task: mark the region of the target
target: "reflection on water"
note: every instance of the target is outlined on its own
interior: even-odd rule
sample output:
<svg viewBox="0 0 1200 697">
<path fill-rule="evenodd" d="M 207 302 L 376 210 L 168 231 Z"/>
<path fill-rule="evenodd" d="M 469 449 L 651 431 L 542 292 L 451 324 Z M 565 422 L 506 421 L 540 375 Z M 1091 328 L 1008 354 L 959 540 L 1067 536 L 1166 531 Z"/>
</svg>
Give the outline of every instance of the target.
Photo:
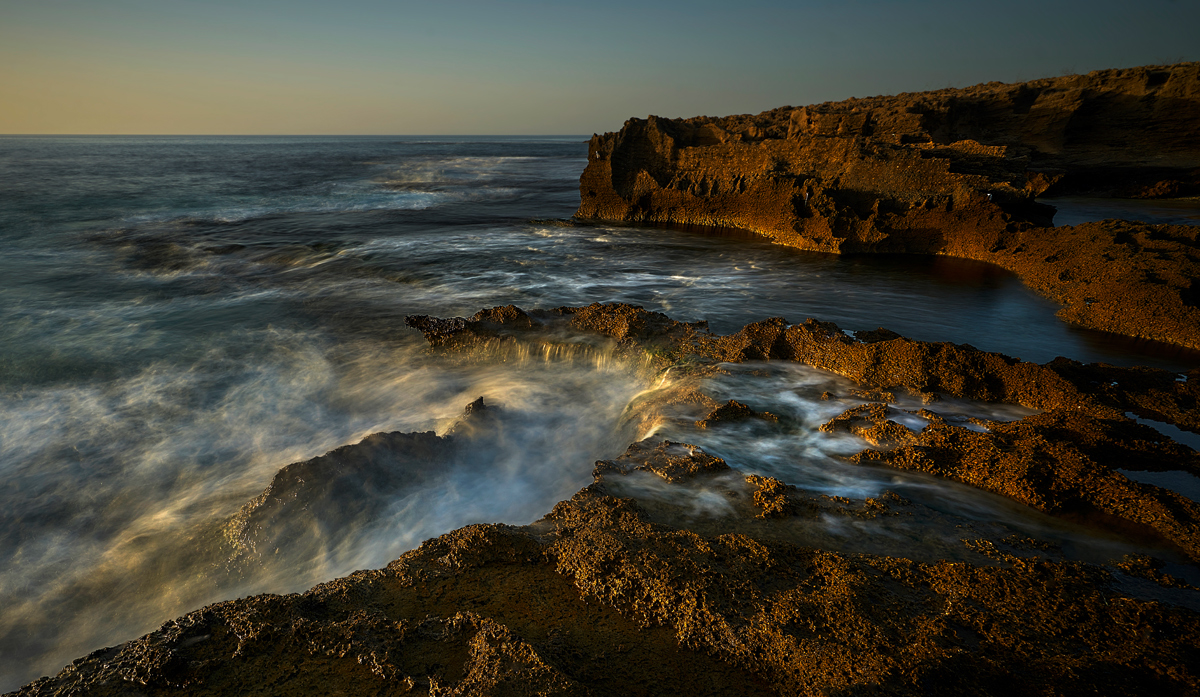
<svg viewBox="0 0 1200 697">
<path fill-rule="evenodd" d="M 1039 200 L 1058 208 L 1053 220 L 1056 226 L 1067 226 L 1113 218 L 1159 224 L 1200 225 L 1200 197 L 1180 199 L 1111 199 L 1080 197 L 1058 197 Z"/>
</svg>

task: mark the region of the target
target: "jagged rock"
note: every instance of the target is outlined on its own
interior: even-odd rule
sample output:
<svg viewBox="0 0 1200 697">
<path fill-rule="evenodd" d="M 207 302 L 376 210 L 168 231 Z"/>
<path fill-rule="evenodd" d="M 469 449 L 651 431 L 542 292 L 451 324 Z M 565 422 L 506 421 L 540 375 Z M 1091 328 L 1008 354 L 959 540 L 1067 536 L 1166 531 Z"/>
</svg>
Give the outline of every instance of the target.
<svg viewBox="0 0 1200 697">
<path fill-rule="evenodd" d="M 378 520 L 395 500 L 420 489 L 452 466 L 461 455 L 468 455 L 474 438 L 484 438 L 496 425 L 496 409 L 485 405 L 482 396 L 470 404 L 444 437 L 433 432 L 413 433 L 378 433 L 315 458 L 282 467 L 261 494 L 245 504 L 222 527 L 223 538 L 232 549 L 231 559 L 235 563 L 252 562 L 266 555 L 284 553 L 302 558 L 342 537 L 339 531 L 362 530 Z"/>
<path fill-rule="evenodd" d="M 1193 559 L 1200 562 L 1200 504 L 1167 489 L 1130 480 L 1117 470 L 1175 470 L 1200 474 L 1200 454 L 1173 442 L 1162 443 L 1158 432 L 1120 417 L 1106 419 L 1070 409 L 1056 409 L 1009 423 L 992 423 L 986 434 L 936 420 L 916 434 L 887 419 L 885 405 L 868 405 L 847 411 L 824 426 L 821 430 L 850 429 L 875 445 L 895 448 L 884 450 L 864 450 L 851 458 L 857 462 L 916 470 L 954 479 L 1003 495 L 1048 513 L 1139 532 L 1175 543 Z"/>
<path fill-rule="evenodd" d="M 606 473 L 627 474 L 633 471 L 643 471 L 652 472 L 668 482 L 677 483 L 693 478 L 701 474 L 724 473 L 730 469 L 722 459 L 712 456 L 695 446 L 665 441 L 656 445 L 648 441 L 641 441 L 630 445 L 626 452 L 616 459 L 598 461 L 593 470 L 593 475 L 599 477 Z"/>
<path fill-rule="evenodd" d="M 892 398 L 896 390 L 906 391 L 929 403 L 934 392 L 974 400 L 1011 403 L 1046 411 L 1010 424 L 993 424 L 989 433 L 979 433 L 936 419 L 918 434 L 887 418 L 888 404 L 878 403 L 855 407 L 823 426 L 821 430 L 854 432 L 875 446 L 896 449 L 860 452 L 855 461 L 918 470 L 953 478 L 1054 514 L 1093 518 L 1140 529 L 1148 535 L 1173 542 L 1194 559 L 1200 560 L 1200 507 L 1176 493 L 1129 480 L 1116 469 L 1182 471 L 1200 474 L 1200 454 L 1124 417 L 1127 411 L 1200 432 L 1200 382 L 1195 371 L 1183 382 L 1167 371 L 1082 364 L 1061 358 L 1041 366 L 963 345 L 920 342 L 876 334 L 869 343 L 848 336 L 835 325 L 811 319 L 797 326 L 778 318 L 750 324 L 735 334 L 718 336 L 702 325 L 672 322 L 667 316 L 618 303 L 534 313 L 551 319 L 539 329 L 522 323 L 514 335 L 531 338 L 582 312 L 589 322 L 570 326 L 619 337 L 628 350 L 649 345 L 663 363 L 700 359 L 733 362 L 763 359 L 792 360 L 847 376 L 865 387 L 856 391 L 867 399 Z M 463 325 L 462 335 L 470 337 L 471 325 Z"/>
<path fill-rule="evenodd" d="M 300 594 L 246 598 L 205 607 L 125 645 L 96 651 L 15 695 L 318 694 L 845 694 L 872 690 L 894 695 L 1051 693 L 1194 694 L 1200 687 L 1200 617 L 1195 588 L 1163 572 L 1154 558 L 1127 558 L 1108 568 L 1066 560 L 1052 543 L 1017 535 L 964 538 L 937 561 L 911 559 L 912 554 L 837 552 L 813 526 L 828 519 L 903 521 L 911 516 L 956 528 L 945 515 L 887 492 L 860 503 L 838 497 L 810 495 L 777 479 L 733 471 L 725 461 L 686 443 L 642 441 L 614 460 L 596 463 L 595 482 L 530 526 L 472 525 L 426 542 L 380 571 L 362 571 Z M 420 323 L 443 348 L 467 349 L 484 339 L 535 340 L 547 332 L 565 341 L 564 328 L 612 340 L 629 351 L 651 349 L 659 365 L 750 358 L 802 360 L 837 366 L 870 390 L 901 390 L 1037 404 L 1048 411 L 1011 423 L 990 423 L 986 434 L 957 427 L 928 408 L 918 411 L 930 425 L 855 456 L 862 462 L 917 469 L 968 482 L 1054 513 L 1104 516 L 1153 530 L 1197 558 L 1197 506 L 1156 487 L 1129 482 L 1115 468 L 1197 470 L 1196 453 L 1123 416 L 1122 409 L 1184 416 L 1174 421 L 1195 431 L 1197 374 L 1182 382 L 1161 371 L 1090 366 L 1059 360 L 1040 367 L 967 347 L 880 337 L 870 343 L 849 338 L 831 323 L 763 321 L 727 337 L 625 304 L 526 313 L 509 307 L 459 322 L 423 318 Z M 244 531 L 294 500 L 320 506 L 338 479 L 406 449 L 434 457 L 496 416 L 479 400 L 467 409 L 462 435 L 383 434 L 285 470 L 232 524 Z M 889 405 L 874 402 L 832 419 L 830 429 L 890 434 Z M 722 500 L 702 513 L 684 502 L 689 491 Z M 890 544 L 884 535 L 850 544 Z"/>
<path fill-rule="evenodd" d="M 1116 70 L 1015 84 L 990 83 L 968 88 L 843 101 L 800 108 L 784 107 L 752 116 L 630 119 L 619 132 L 592 137 L 588 165 L 580 179 L 581 203 L 577 218 L 741 229 L 764 235 L 781 244 L 824 252 L 899 252 L 950 255 L 995 263 L 1015 272 L 1035 289 L 1067 305 L 1060 315 L 1066 321 L 1102 330 L 1200 348 L 1200 306 L 1192 280 L 1200 276 L 1200 257 L 1194 228 L 1103 221 L 1069 228 L 1050 228 L 1054 208 L 1035 202 L 1037 194 L 1090 192 L 1119 196 L 1200 194 L 1200 62 Z"/>
<path fill-rule="evenodd" d="M 857 435 L 875 447 L 890 447 L 902 444 L 910 444 L 917 440 L 915 435 L 906 427 L 887 418 L 889 410 L 887 403 L 870 403 L 849 409 L 819 427 L 819 431 L 831 433 L 838 432 L 848 432 Z"/>
<path fill-rule="evenodd" d="M 814 510 L 814 506 L 801 503 L 795 486 L 788 485 L 775 478 L 752 475 L 748 475 L 746 479 L 749 484 L 755 487 L 752 496 L 754 502 L 761 510 L 757 517 L 764 518 L 782 518 L 798 515 L 803 509 Z"/>
<path fill-rule="evenodd" d="M 695 425 L 699 428 L 706 428 L 717 424 L 744 421 L 748 419 L 755 419 L 770 423 L 778 422 L 778 417 L 768 412 L 759 412 L 740 402 L 731 399 L 725 404 L 713 410 L 702 420 L 695 421 Z"/>
<path fill-rule="evenodd" d="M 714 335 L 703 322 L 677 322 L 662 314 L 623 303 L 596 304 L 584 308 L 565 307 L 528 313 L 537 323 L 480 334 L 471 322 L 463 319 L 449 336 L 440 328 L 453 320 L 436 320 L 438 328 L 424 332 L 432 347 L 474 346 L 498 336 L 511 341 L 536 340 L 547 335 L 563 341 L 563 330 L 615 339 L 624 350 L 648 352 L 662 367 L 698 360 L 737 362 L 749 360 L 784 360 L 802 363 L 847 377 L 870 391 L 864 394 L 879 396 L 888 391 L 909 392 L 932 404 L 940 394 L 987 402 L 1003 402 L 1043 410 L 1066 407 L 1109 414 L 1125 411 L 1200 433 L 1200 370 L 1189 371 L 1185 379 L 1164 370 L 1140 367 L 1125 368 L 1099 364 L 1084 364 L 1061 357 L 1042 366 L 973 347 L 942 342 L 917 342 L 903 337 L 865 342 L 847 336 L 836 324 L 812 319 L 795 325 L 780 317 L 752 323 L 732 335 Z"/>
</svg>

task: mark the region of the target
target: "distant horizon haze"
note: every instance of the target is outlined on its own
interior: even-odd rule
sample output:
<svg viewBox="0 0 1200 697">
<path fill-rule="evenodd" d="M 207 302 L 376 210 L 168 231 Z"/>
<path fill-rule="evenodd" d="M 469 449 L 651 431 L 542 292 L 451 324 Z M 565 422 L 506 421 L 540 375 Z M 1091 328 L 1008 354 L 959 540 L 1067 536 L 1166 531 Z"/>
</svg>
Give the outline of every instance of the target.
<svg viewBox="0 0 1200 697">
<path fill-rule="evenodd" d="M 0 135 L 344 135 L 419 136 L 587 134 L 617 130 L 628 117 L 754 114 L 771 108 L 1001 81 L 1009 83 L 1068 74 L 1200 59 L 1200 3 L 1181 0 L 1018 2 L 992 5 L 929 1 L 788 2 L 748 0 L 735 8 L 715 0 L 594 3 L 458 0 L 436 4 L 351 0 L 335 6 L 310 0 L 105 0 L 47 0 L 37 3 L 0 0 Z"/>
</svg>

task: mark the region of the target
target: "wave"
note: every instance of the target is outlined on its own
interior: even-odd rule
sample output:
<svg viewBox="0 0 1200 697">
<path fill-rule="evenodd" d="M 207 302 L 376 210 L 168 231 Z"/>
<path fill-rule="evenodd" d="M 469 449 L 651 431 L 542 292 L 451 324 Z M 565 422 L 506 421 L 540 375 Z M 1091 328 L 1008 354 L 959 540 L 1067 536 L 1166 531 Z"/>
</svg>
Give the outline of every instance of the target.
<svg viewBox="0 0 1200 697">
<path fill-rule="evenodd" d="M 0 474 L 7 483 L 0 495 L 0 650 L 6 671 L 23 664 L 21 675 L 0 676 L 7 685 L 55 670 L 72 657 L 146 631 L 167 618 L 208 603 L 249 593 L 299 590 L 360 568 L 379 566 L 427 538 L 473 522 L 529 523 L 589 481 L 592 461 L 614 455 L 638 434 L 620 421 L 628 401 L 645 386 L 635 370 L 600 355 L 531 355 L 501 363 L 446 364 L 427 358 L 419 344 L 333 341 L 321 333 L 266 330 L 213 338 L 197 360 L 153 363 L 127 377 L 98 383 L 0 393 L 0 418 L 7 424 L 0 446 Z M 310 458 L 375 432 L 445 430 L 467 404 L 481 395 L 504 411 L 508 427 L 482 458 L 466 461 L 452 471 L 430 472 L 421 488 L 389 504 L 389 513 L 366 525 L 334 530 L 317 538 L 318 544 L 232 567 L 218 526 L 264 487 L 281 465 Z"/>
<path fill-rule="evenodd" d="M 279 197 L 267 197 L 205 209 L 168 210 L 129 216 L 118 222 L 120 226 L 132 226 L 175 221 L 212 221 L 224 223 L 233 223 L 280 214 L 361 212 L 377 210 L 426 210 L 434 207 L 453 197 L 446 192 L 431 191 L 393 190 L 380 186 L 337 185 L 328 193 Z"/>
</svg>

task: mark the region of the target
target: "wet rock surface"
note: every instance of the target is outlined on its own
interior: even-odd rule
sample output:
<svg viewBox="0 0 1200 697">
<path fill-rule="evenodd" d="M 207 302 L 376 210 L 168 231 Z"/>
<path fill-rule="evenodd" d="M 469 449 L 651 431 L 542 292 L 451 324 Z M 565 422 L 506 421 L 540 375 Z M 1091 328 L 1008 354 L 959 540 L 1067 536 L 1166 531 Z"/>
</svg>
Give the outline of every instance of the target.
<svg viewBox="0 0 1200 697">
<path fill-rule="evenodd" d="M 1054 210 L 1034 197 L 1059 193 L 1123 197 L 1195 196 L 1200 193 L 1200 63 L 1113 70 L 1014 84 L 990 83 L 967 88 L 859 99 L 720 118 L 630 119 L 620 131 L 592 137 L 577 218 L 746 230 L 801 249 L 838 253 L 895 252 L 950 255 L 990 262 L 1014 271 L 1034 289 L 1066 305 L 1059 316 L 1072 324 L 1200 348 L 1200 316 L 1192 280 L 1200 273 L 1195 227 L 1106 221 L 1065 228 L 1051 228 Z"/>
<path fill-rule="evenodd" d="M 1117 467 L 1200 471 L 1200 455 L 1176 443 L 1160 444 L 1155 431 L 1129 434 L 1131 424 L 1124 419 L 1113 422 L 1075 411 L 1058 409 L 1031 416 L 1014 423 L 992 423 L 984 434 L 934 419 L 917 434 L 886 417 L 885 405 L 874 404 L 848 412 L 827 424 L 830 431 L 848 427 L 881 450 L 863 450 L 851 460 L 920 471 L 965 482 L 1047 512 L 1133 531 L 1145 528 L 1181 547 L 1194 560 L 1200 560 L 1200 505 L 1174 492 L 1132 481 L 1118 471 Z"/>
<path fill-rule="evenodd" d="M 1118 574 L 1178 594 L 1195 593 L 1157 572 L 1152 559 L 1127 559 L 1121 569 L 1055 560 L 1031 540 L 966 540 L 979 561 L 925 563 L 889 556 L 837 553 L 788 542 L 788 524 L 836 509 L 864 517 L 898 515 L 909 503 L 889 495 L 855 506 L 835 500 L 813 500 L 774 479 L 737 475 L 697 447 L 678 443 L 640 443 L 597 473 L 595 482 L 530 526 L 473 525 L 429 541 L 379 571 L 364 571 L 296 595 L 255 597 L 220 603 L 169 622 L 145 637 L 79 659 L 57 676 L 29 684 L 18 695 L 115 694 L 849 694 L 868 689 L 894 694 L 1003 694 L 1022 693 L 1193 694 L 1198 685 L 1200 614 L 1168 602 L 1140 598 L 1118 588 Z M 718 486 L 738 505 L 691 531 L 679 525 L 679 513 L 621 487 L 636 476 L 655 478 L 664 487 Z"/>
<path fill-rule="evenodd" d="M 259 562 L 262 558 L 282 554 L 296 558 L 307 558 L 343 537 L 340 531 L 364 529 L 387 514 L 394 502 L 419 491 L 434 478 L 461 465 L 465 458 L 486 462 L 489 436 L 499 427 L 497 409 L 486 405 L 482 397 L 467 406 L 459 420 L 443 437 L 433 433 L 375 433 L 355 444 L 343 446 L 316 458 L 282 467 L 261 494 L 245 504 L 220 529 L 226 545 L 232 550 L 226 562 L 230 569 Z"/>
<path fill-rule="evenodd" d="M 779 418 L 769 412 L 757 412 L 747 405 L 735 400 L 729 400 L 727 403 L 713 410 L 702 420 L 696 421 L 696 426 L 700 428 L 706 428 L 711 425 L 755 419 L 770 423 L 777 422 Z"/>
<path fill-rule="evenodd" d="M 846 335 L 836 324 L 810 319 L 795 325 L 780 317 L 749 324 L 735 334 L 719 335 L 709 331 L 705 322 L 678 322 L 663 314 L 620 302 L 525 312 L 512 306 L 495 309 L 510 313 L 513 319 L 499 322 L 479 318 L 496 316 L 494 311 L 483 311 L 471 318 L 438 319 L 422 316 L 408 317 L 408 325 L 423 331 L 433 349 L 452 351 L 539 341 L 613 341 L 620 352 L 645 354 L 659 368 L 689 369 L 701 363 L 779 360 L 801 363 L 842 375 L 868 390 L 909 392 L 931 402 L 940 394 L 988 402 L 1003 402 L 1041 410 L 1071 408 L 1110 414 L 1127 411 L 1148 419 L 1170 423 L 1192 432 L 1200 432 L 1200 368 L 1182 376 L 1159 369 L 1086 364 L 1062 358 L 1040 365 L 960 344 L 912 341 L 893 332 L 876 330 L 864 340 Z"/>
<path fill-rule="evenodd" d="M 80 658 L 57 676 L 31 683 L 15 694 L 628 694 L 965 694 L 1195 694 L 1200 688 L 1200 592 L 1152 554 L 1127 556 L 1103 565 L 1075 561 L 1052 541 L 934 510 L 889 491 L 864 500 L 813 494 L 768 476 L 740 472 L 696 445 L 651 439 L 633 444 L 618 458 L 596 462 L 593 483 L 529 526 L 472 525 L 426 542 L 380 571 L 364 571 L 290 596 L 259 596 L 221 603 L 173 620 L 145 637 Z M 437 350 L 460 354 L 545 342 L 610 343 L 662 373 L 713 375 L 722 362 L 764 359 L 809 362 L 853 379 L 864 403 L 828 420 L 822 432 L 856 434 L 868 447 L 846 459 L 861 466 L 917 470 L 966 483 L 1084 525 L 1113 529 L 1191 559 L 1192 572 L 1200 558 L 1200 509 L 1172 491 L 1130 481 L 1116 468 L 1200 472 L 1197 453 L 1124 415 L 1129 410 L 1197 432 L 1197 376 L 1056 361 L 1039 367 L 961 345 L 916 343 L 883 329 L 853 339 L 828 322 L 767 320 L 726 336 L 626 304 L 527 312 L 511 306 L 482 311 L 471 318 L 409 318 Z M 478 399 L 447 434 L 383 434 L 282 469 L 263 494 L 245 505 L 224 529 L 241 550 L 288 538 L 294 521 L 321 519 L 340 504 L 336 492 L 348 482 L 396 483 L 420 476 L 416 470 L 450 466 L 458 449 L 497 426 L 496 412 Z M 784 428 L 784 422 L 734 399 L 720 404 L 685 382 L 661 403 L 689 402 L 709 411 L 705 428 Z M 1043 411 L 1015 421 L 968 423 L 939 414 L 946 400 L 962 397 L 1023 404 Z M 850 543 L 827 531 L 845 525 L 876 526 Z M 939 538 L 910 555 L 892 551 L 921 535 Z M 902 394 L 926 404 L 901 417 Z"/>
<path fill-rule="evenodd" d="M 243 506 L 222 529 L 225 538 L 234 549 L 233 559 L 256 558 L 263 554 L 276 554 L 281 549 L 292 551 L 297 545 L 314 546 L 324 543 L 326 529 L 359 525 L 381 514 L 391 498 L 403 494 L 404 489 L 422 484 L 434 467 L 450 460 L 455 449 L 451 439 L 428 433 L 376 433 L 356 444 L 344 446 L 319 457 L 286 466 L 277 473 L 263 493 Z"/>
<path fill-rule="evenodd" d="M 846 335 L 836 325 L 811 319 L 796 326 L 778 318 L 748 325 L 735 335 L 716 335 L 699 323 L 675 323 L 664 315 L 627 305 L 612 304 L 529 313 L 512 308 L 503 310 L 515 319 L 507 326 L 462 319 L 452 337 L 426 332 L 433 347 L 477 345 L 482 342 L 534 340 L 538 336 L 560 335 L 563 326 L 612 338 L 629 351 L 643 350 L 662 365 L 701 371 L 705 361 L 782 360 L 800 362 L 845 376 L 860 384 L 865 398 L 894 397 L 889 391 L 907 392 L 928 403 L 929 425 L 918 434 L 887 418 L 887 404 L 877 403 L 857 407 L 824 425 L 821 430 L 853 432 L 882 450 L 863 451 L 855 460 L 953 478 L 1051 513 L 1086 518 L 1166 539 L 1200 561 L 1200 510 L 1195 502 L 1168 490 L 1131 480 L 1115 470 L 1166 470 L 1200 474 L 1200 454 L 1125 416 L 1128 412 L 1200 432 L 1200 372 L 1194 371 L 1183 380 L 1168 371 L 1080 364 L 1062 358 L 1040 366 L 959 344 L 916 342 L 880 329 L 861 340 Z M 981 401 L 1010 403 L 1044 411 L 1014 423 L 989 425 L 987 434 L 944 422 L 936 413 L 938 394 Z M 712 413 L 744 413 L 750 408 L 725 405 Z M 419 318 L 409 323 L 419 327 L 428 320 Z"/>
</svg>

